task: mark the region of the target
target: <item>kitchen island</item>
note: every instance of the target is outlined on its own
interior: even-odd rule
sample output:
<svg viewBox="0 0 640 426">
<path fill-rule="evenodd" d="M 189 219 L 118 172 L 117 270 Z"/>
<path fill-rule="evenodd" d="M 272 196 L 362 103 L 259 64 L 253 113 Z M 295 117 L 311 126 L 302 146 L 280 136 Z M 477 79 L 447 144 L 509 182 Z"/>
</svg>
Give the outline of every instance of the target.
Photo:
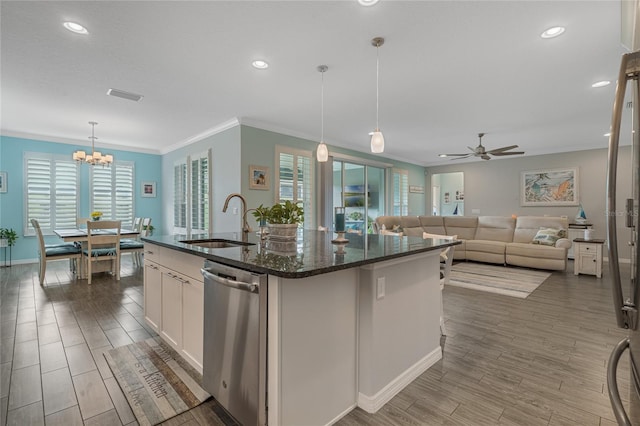
<svg viewBox="0 0 640 426">
<path fill-rule="evenodd" d="M 459 244 L 451 241 L 374 235 L 347 234 L 350 243 L 342 245 L 331 244 L 334 234 L 318 231 L 300 231 L 295 242 L 288 244 L 261 241 L 258 235 L 249 234 L 243 245 L 220 248 L 201 247 L 192 240 L 212 238 L 243 242 L 241 234 L 219 234 L 207 236 L 145 236 L 145 317 L 161 336 L 179 350 L 197 368 L 209 354 L 198 353 L 198 333 L 202 333 L 202 326 L 197 327 L 206 303 L 198 301 L 197 295 L 205 293 L 186 286 L 170 286 L 167 292 L 157 292 L 158 264 L 169 263 L 170 277 L 185 272 L 181 282 L 189 282 L 194 273 L 178 270 L 184 262 L 191 269 L 207 260 L 266 276 L 264 327 L 266 334 L 266 355 L 263 368 L 267 377 L 264 391 L 268 408 L 263 417 L 272 425 L 320 425 L 333 423 L 357 406 L 369 412 L 375 412 L 412 381 L 441 358 L 440 325 L 439 253 L 443 247 Z M 190 326 L 165 323 L 164 314 L 170 317 L 181 316 Z M 185 291 L 191 304 L 198 306 L 185 306 Z M 184 351 L 185 341 L 191 342 L 191 349 Z M 183 305 L 179 312 L 173 307 L 181 301 Z M 147 263 L 154 267 L 147 273 Z"/>
</svg>

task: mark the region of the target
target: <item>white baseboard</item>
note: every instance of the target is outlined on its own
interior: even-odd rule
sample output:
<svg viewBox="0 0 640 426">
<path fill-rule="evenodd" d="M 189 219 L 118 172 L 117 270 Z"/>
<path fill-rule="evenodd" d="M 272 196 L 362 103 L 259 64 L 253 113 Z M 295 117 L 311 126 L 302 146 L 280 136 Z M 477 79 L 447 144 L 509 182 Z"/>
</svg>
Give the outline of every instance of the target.
<svg viewBox="0 0 640 426">
<path fill-rule="evenodd" d="M 338 422 L 341 418 L 345 416 L 358 406 L 356 405 L 358 404 L 353 404 L 341 413 L 336 416 L 336 417 L 329 422 L 328 421 L 327 426 L 332 425 Z"/>
<path fill-rule="evenodd" d="M 442 349 L 439 347 L 424 357 L 388 384 L 373 396 L 365 395 L 361 393 L 358 394 L 358 406 L 369 413 L 375 413 L 410 383 L 423 373 L 442 358 Z"/>
<path fill-rule="evenodd" d="M 35 263 L 39 263 L 39 259 L 35 258 L 37 259 L 24 259 L 12 260 L 11 263 L 12 265 L 25 264 Z M 0 258 L 0 266 L 4 266 L 4 257 Z M 9 264 L 9 260 L 7 260 L 7 267 Z"/>
</svg>

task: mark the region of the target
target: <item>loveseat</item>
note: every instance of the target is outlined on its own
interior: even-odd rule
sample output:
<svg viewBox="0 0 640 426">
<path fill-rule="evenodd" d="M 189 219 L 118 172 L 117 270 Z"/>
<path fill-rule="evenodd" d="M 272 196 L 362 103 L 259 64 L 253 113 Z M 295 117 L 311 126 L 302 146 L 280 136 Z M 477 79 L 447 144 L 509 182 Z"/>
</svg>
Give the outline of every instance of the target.
<svg viewBox="0 0 640 426">
<path fill-rule="evenodd" d="M 399 232 L 408 237 L 422 237 L 423 232 L 452 236 L 456 235 L 463 243 L 455 247 L 454 258 L 459 259 L 551 270 L 565 270 L 567 265 L 567 251 L 571 246 L 571 242 L 566 237 L 568 222 L 566 218 L 558 217 L 521 216 L 516 218 L 499 216 L 381 216 L 375 219 L 373 226 L 374 233 L 379 233 L 381 229 Z M 548 233 L 556 236 L 548 239 Z"/>
</svg>

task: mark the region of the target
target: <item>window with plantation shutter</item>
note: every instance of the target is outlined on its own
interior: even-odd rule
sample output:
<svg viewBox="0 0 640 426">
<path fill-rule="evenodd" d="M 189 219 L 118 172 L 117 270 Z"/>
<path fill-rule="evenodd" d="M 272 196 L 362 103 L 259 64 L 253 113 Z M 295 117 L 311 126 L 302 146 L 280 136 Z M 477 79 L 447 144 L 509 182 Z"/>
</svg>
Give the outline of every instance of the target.
<svg viewBox="0 0 640 426">
<path fill-rule="evenodd" d="M 91 211 L 99 211 L 103 213 L 102 218 L 106 220 L 118 220 L 122 221 L 123 227 L 128 227 L 133 223 L 134 211 L 134 163 L 130 162 L 115 162 L 110 167 L 94 166 L 91 169 Z"/>
<path fill-rule="evenodd" d="M 408 170 L 393 169 L 393 215 L 399 216 L 402 215 L 408 215 Z"/>
<path fill-rule="evenodd" d="M 186 202 L 187 196 L 187 187 L 186 183 L 187 175 L 187 167 L 186 163 L 174 164 L 174 231 L 179 232 L 186 233 L 187 223 L 186 210 L 187 206 Z"/>
<path fill-rule="evenodd" d="M 289 200 L 296 203 L 301 203 L 304 209 L 304 227 L 310 229 L 314 228 L 314 209 L 312 193 L 313 182 L 312 161 L 311 152 L 295 150 L 284 147 L 277 147 L 276 152 L 278 167 L 278 172 L 276 186 L 278 190 L 278 202 Z"/>
<path fill-rule="evenodd" d="M 205 152 L 187 156 L 186 160 L 174 163 L 174 233 L 207 233 L 211 226 L 211 175 L 210 171 L 211 157 L 211 149 Z"/>
<path fill-rule="evenodd" d="M 209 162 L 207 152 L 202 154 L 190 157 L 191 165 L 191 189 L 190 193 L 191 197 L 191 231 L 207 231 L 209 227 Z"/>
<path fill-rule="evenodd" d="M 66 156 L 41 153 L 24 152 L 24 165 L 26 188 L 25 195 L 26 215 L 24 225 L 25 235 L 36 235 L 29 219 L 37 219 L 44 233 L 50 234 L 54 229 L 75 228 L 78 209 L 78 194 L 79 180 L 78 165 Z"/>
</svg>

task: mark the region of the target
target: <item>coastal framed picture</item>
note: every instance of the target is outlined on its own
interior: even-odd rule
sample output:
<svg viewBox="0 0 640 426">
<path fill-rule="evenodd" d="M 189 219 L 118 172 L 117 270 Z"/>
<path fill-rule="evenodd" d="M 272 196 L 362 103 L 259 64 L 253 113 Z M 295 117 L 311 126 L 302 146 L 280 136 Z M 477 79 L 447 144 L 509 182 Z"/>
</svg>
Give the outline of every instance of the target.
<svg viewBox="0 0 640 426">
<path fill-rule="evenodd" d="M 0 193 L 5 193 L 9 190 L 8 189 L 7 172 L 0 172 Z"/>
<path fill-rule="evenodd" d="M 264 166 L 250 165 L 249 168 L 249 189 L 265 190 L 269 190 L 269 167 Z"/>
<path fill-rule="evenodd" d="M 156 182 L 147 181 L 143 181 L 142 183 L 141 181 L 141 197 L 146 197 L 155 198 L 156 196 Z"/>
<path fill-rule="evenodd" d="M 558 169 L 527 171 L 521 172 L 521 206 L 575 206 L 579 204 L 579 191 L 578 168 L 566 168 L 564 169 Z"/>
</svg>

